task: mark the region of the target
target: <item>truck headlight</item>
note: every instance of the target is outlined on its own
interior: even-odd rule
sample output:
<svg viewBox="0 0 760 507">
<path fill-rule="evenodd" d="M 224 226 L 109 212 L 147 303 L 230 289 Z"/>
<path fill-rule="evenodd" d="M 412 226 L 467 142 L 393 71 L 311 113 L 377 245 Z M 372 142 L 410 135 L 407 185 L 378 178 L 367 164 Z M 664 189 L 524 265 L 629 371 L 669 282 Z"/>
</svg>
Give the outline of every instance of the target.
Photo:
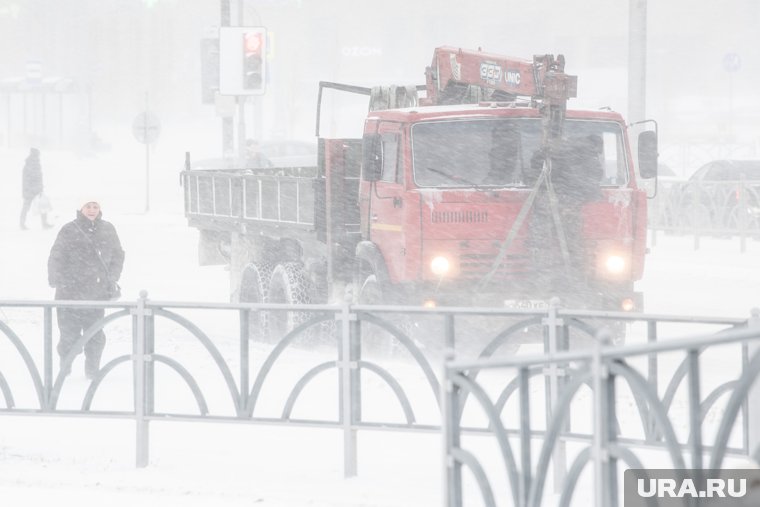
<svg viewBox="0 0 760 507">
<path fill-rule="evenodd" d="M 430 265 L 431 271 L 434 275 L 441 277 L 448 273 L 450 269 L 450 264 L 447 258 L 442 256 L 438 256 L 433 258 Z"/>
<path fill-rule="evenodd" d="M 604 266 L 609 274 L 618 275 L 623 273 L 627 267 L 627 263 L 625 257 L 618 255 L 612 254 L 607 256 L 604 262 Z"/>
</svg>

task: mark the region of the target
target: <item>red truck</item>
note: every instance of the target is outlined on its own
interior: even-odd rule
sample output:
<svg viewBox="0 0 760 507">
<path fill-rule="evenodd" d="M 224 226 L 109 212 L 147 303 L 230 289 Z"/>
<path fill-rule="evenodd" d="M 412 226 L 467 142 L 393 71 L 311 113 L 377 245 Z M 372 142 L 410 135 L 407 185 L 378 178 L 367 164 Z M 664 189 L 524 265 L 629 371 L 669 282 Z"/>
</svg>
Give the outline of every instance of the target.
<svg viewBox="0 0 760 507">
<path fill-rule="evenodd" d="M 323 88 L 369 94 L 370 106 L 362 139 L 319 139 L 318 167 L 184 171 L 185 211 L 190 225 L 201 229 L 201 263 L 229 262 L 233 299 L 251 302 L 320 302 L 343 301 L 421 305 L 533 306 L 558 295 L 566 306 L 610 310 L 641 310 L 643 297 L 634 291 L 634 282 L 642 277 L 646 247 L 647 202 L 645 192 L 638 187 L 626 122 L 616 112 L 566 110 L 566 101 L 576 95 L 576 77 L 564 74 L 564 58 L 541 54 L 531 61 L 449 47 L 437 47 L 424 86 L 366 88 L 320 82 L 320 105 Z M 638 137 L 638 177 L 656 177 L 657 132 L 644 130 Z"/>
</svg>

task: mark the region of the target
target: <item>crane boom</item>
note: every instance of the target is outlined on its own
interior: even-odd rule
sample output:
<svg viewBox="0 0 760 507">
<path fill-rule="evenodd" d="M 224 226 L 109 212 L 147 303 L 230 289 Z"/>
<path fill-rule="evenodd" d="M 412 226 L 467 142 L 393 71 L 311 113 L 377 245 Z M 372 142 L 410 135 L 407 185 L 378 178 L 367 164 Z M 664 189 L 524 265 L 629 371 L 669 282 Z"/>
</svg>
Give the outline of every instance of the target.
<svg viewBox="0 0 760 507">
<path fill-rule="evenodd" d="M 532 101 L 550 102 L 554 104 L 562 103 L 577 95 L 577 77 L 564 73 L 564 56 L 540 55 L 534 56 L 533 61 L 478 51 L 468 50 L 447 46 L 435 48 L 432 65 L 426 69 L 427 93 L 428 99 L 435 104 L 457 103 L 457 91 L 468 86 L 475 87 L 486 91 L 497 99 L 513 99 L 517 97 L 530 97 Z"/>
</svg>

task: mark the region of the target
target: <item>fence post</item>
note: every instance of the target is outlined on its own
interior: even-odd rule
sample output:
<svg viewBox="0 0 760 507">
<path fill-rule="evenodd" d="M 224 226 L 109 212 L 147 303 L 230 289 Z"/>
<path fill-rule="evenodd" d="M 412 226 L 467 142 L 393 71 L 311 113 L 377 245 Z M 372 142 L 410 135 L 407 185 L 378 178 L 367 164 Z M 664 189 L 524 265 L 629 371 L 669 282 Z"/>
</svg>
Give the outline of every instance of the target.
<svg viewBox="0 0 760 507">
<path fill-rule="evenodd" d="M 147 312 L 145 307 L 147 292 L 143 290 L 140 294 L 135 311 L 135 318 L 133 322 L 135 326 L 133 346 L 134 403 L 136 426 L 136 466 L 140 468 L 147 467 L 149 460 L 149 424 L 145 417 L 146 407 L 145 357 L 146 343 L 146 316 Z"/>
<path fill-rule="evenodd" d="M 655 392 L 659 394 L 658 358 L 657 353 L 649 353 L 647 361 L 647 381 L 652 386 Z M 651 410 L 648 411 L 647 434 L 646 438 L 647 442 L 653 442 L 657 440 L 657 428 L 654 416 Z M 657 342 L 657 320 L 647 320 L 647 344 L 653 344 Z"/>
<path fill-rule="evenodd" d="M 357 459 L 357 432 L 353 425 L 358 420 L 360 404 L 359 392 L 360 384 L 358 376 L 359 372 L 357 355 L 359 343 L 359 323 L 356 314 L 350 312 L 349 305 L 344 302 L 340 315 L 341 327 L 339 359 L 340 383 L 340 406 L 344 440 L 344 477 L 348 478 L 356 476 L 358 468 Z"/>
<path fill-rule="evenodd" d="M 755 381 L 748 394 L 747 404 L 748 408 L 748 453 L 757 460 L 760 459 L 760 382 Z M 760 308 L 755 307 L 751 311 L 751 315 L 748 321 L 748 328 L 760 332 Z M 747 341 L 748 351 L 748 356 L 750 359 L 756 354 L 760 352 L 760 337 Z"/>
<path fill-rule="evenodd" d="M 450 379 L 453 372 L 448 365 L 455 358 L 453 348 L 445 351 L 443 372 L 441 385 L 442 433 L 444 444 L 444 507 L 462 507 L 462 490 L 461 486 L 462 472 L 461 463 L 454 459 L 452 450 L 459 448 L 460 444 L 459 414 L 460 390 Z"/>
<path fill-rule="evenodd" d="M 250 346 L 249 342 L 250 332 L 250 310 L 246 309 L 239 310 L 240 330 L 240 394 L 238 402 L 237 413 L 239 417 L 245 415 L 245 410 L 250 388 L 250 375 L 249 371 L 250 365 Z"/>
<path fill-rule="evenodd" d="M 445 338 L 446 348 L 451 350 L 453 353 L 456 349 L 455 332 L 455 321 L 453 313 L 445 313 Z"/>
<path fill-rule="evenodd" d="M 607 388 L 606 381 L 609 374 L 607 366 L 603 362 L 601 352 L 605 339 L 609 340 L 609 335 L 603 330 L 597 333 L 597 339 L 594 344 L 592 360 L 593 406 L 593 418 L 594 416 L 592 451 L 594 470 L 594 506 L 605 506 L 610 504 L 607 499 L 609 490 L 606 483 L 609 473 L 607 466 L 609 459 L 607 447 L 607 438 L 610 426 L 615 423 L 609 419 L 607 408 Z"/>
<path fill-rule="evenodd" d="M 53 377 L 52 372 L 53 366 L 52 311 L 52 307 L 46 306 L 44 309 L 44 328 L 43 332 L 44 346 L 44 359 L 43 363 L 44 371 L 44 398 L 45 406 L 41 407 L 46 411 L 50 410 L 51 395 L 53 383 Z"/>
<path fill-rule="evenodd" d="M 530 411 L 530 377 L 528 368 L 524 366 L 518 370 L 519 385 L 520 433 L 521 458 L 520 463 L 521 472 L 520 495 L 520 507 L 526 507 L 528 504 L 532 480 L 532 470 L 531 447 L 532 441 Z"/>
<path fill-rule="evenodd" d="M 546 427 L 549 427 L 554 417 L 554 410 L 559 396 L 560 376 L 564 374 L 564 369 L 561 370 L 558 364 L 552 361 L 546 367 L 545 373 L 546 403 Z M 560 349 L 560 334 L 557 330 L 564 325 L 564 320 L 557 315 L 560 304 L 559 298 L 553 296 L 549 303 L 548 315 L 543 324 L 548 330 L 548 336 L 544 353 L 555 355 Z M 553 482 L 555 492 L 560 492 L 565 480 L 567 463 L 566 454 L 566 445 L 564 439 L 558 438 L 552 454 L 553 458 Z"/>
<path fill-rule="evenodd" d="M 689 424 L 691 436 L 690 447 L 692 455 L 692 468 L 697 469 L 702 469 L 702 455 L 703 451 L 702 444 L 701 406 L 699 352 L 697 349 L 689 349 L 687 353 L 688 374 Z"/>
</svg>

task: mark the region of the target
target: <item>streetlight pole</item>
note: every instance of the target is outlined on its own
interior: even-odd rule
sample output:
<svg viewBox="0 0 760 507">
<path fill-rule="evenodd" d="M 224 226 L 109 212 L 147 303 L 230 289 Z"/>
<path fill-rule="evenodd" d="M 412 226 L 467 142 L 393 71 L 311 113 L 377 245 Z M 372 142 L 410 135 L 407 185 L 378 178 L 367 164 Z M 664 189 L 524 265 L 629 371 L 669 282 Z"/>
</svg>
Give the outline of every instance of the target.
<svg viewBox="0 0 760 507">
<path fill-rule="evenodd" d="M 646 115 L 646 53 L 647 19 L 647 0 L 629 0 L 629 44 L 628 67 L 628 122 L 632 123 L 644 120 Z"/>
<path fill-rule="evenodd" d="M 245 111 L 245 106 L 247 97 L 244 95 L 237 96 L 238 112 L 238 155 L 241 165 L 244 164 L 246 156 L 246 134 Z M 237 5 L 237 10 L 238 26 L 244 26 L 244 0 L 238 0 Z"/>
<path fill-rule="evenodd" d="M 233 141 L 233 120 L 232 116 L 223 116 L 222 121 L 222 147 L 223 155 L 226 159 L 234 150 Z M 231 17 L 230 0 L 221 0 L 221 13 L 220 26 L 231 26 Z"/>
</svg>

